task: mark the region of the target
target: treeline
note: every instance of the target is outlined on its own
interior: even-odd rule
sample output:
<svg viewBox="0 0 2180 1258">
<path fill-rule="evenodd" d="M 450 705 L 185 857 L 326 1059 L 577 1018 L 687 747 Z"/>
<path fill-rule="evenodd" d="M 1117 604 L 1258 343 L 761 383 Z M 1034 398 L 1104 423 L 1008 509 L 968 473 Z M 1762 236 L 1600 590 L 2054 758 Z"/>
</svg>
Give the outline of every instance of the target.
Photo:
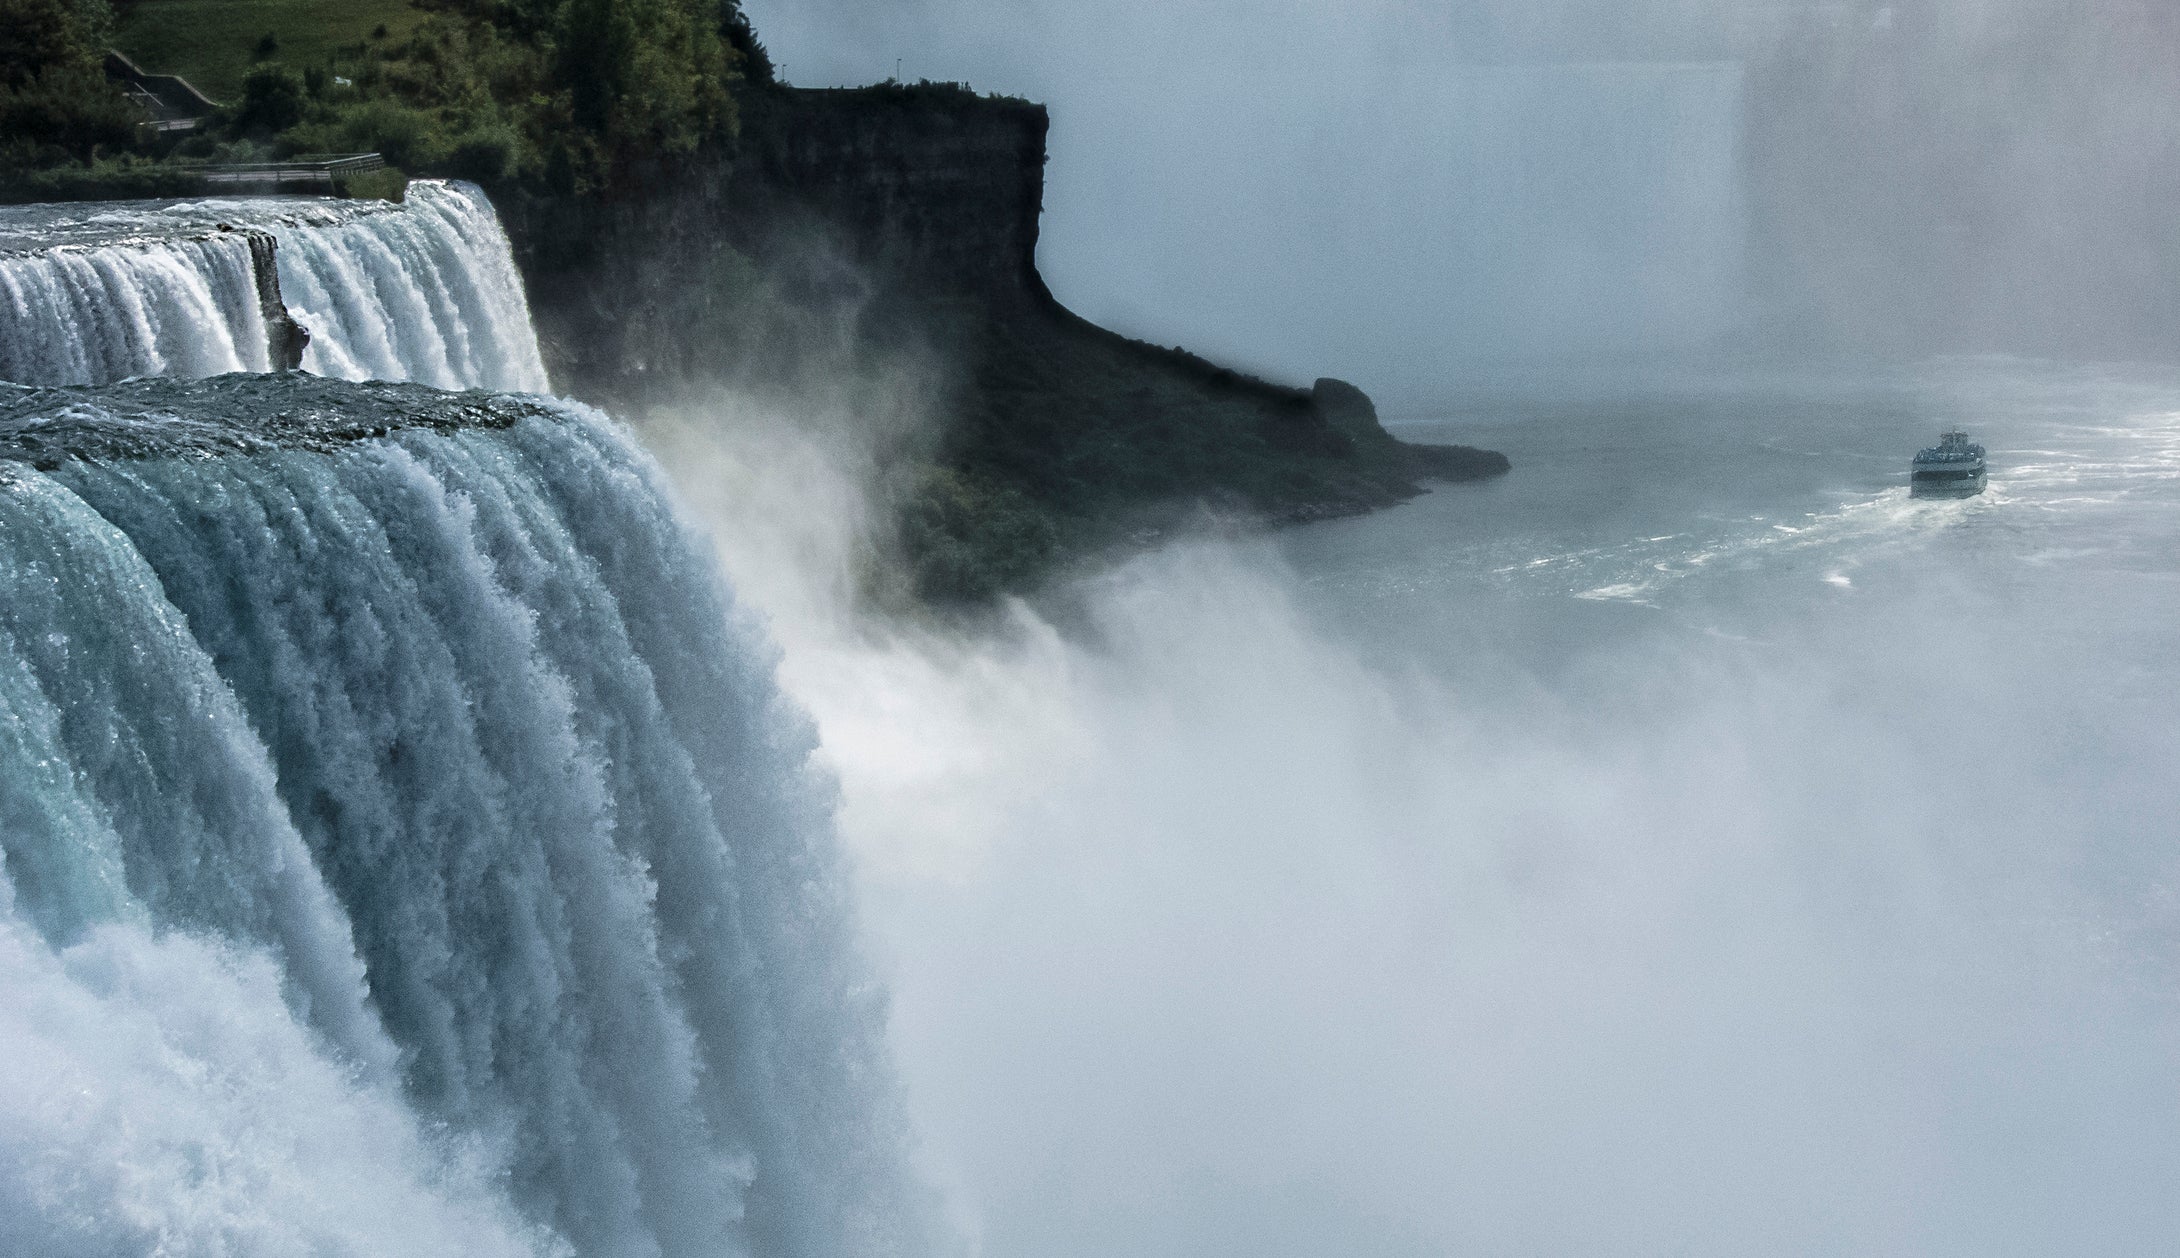
<svg viewBox="0 0 2180 1258">
<path fill-rule="evenodd" d="M 290 152 L 376 151 L 410 173 L 450 174 L 485 181 L 512 180 L 555 192 L 583 194 L 601 188 L 632 164 L 672 157 L 735 132 L 733 85 L 747 78 L 770 78 L 770 65 L 734 0 L 433 0 L 432 13 L 405 38 L 361 47 L 348 83 L 323 68 L 266 64 L 248 77 L 236 122 L 238 132 Z"/>
<path fill-rule="evenodd" d="M 142 117 L 104 77 L 100 61 L 113 24 L 108 0 L 0 0 L 0 161 L 19 169 L 70 163 L 131 167 L 147 161 L 278 158 L 307 153 L 376 151 L 409 175 L 442 174 L 577 195 L 596 192 L 627 171 L 735 134 L 735 84 L 771 80 L 771 64 L 735 0 L 413 0 L 427 15 L 400 35 L 383 27 L 319 64 L 287 65 L 267 35 L 237 100 L 186 139 L 164 141 L 134 126 Z M 256 36 L 237 30 L 213 33 L 246 44 Z"/>
<path fill-rule="evenodd" d="M 33 170 L 69 162 L 88 162 L 103 151 L 116 151 L 132 145 L 140 113 L 106 80 L 102 55 L 111 31 L 112 13 L 105 0 L 0 0 L 0 166 Z"/>
</svg>

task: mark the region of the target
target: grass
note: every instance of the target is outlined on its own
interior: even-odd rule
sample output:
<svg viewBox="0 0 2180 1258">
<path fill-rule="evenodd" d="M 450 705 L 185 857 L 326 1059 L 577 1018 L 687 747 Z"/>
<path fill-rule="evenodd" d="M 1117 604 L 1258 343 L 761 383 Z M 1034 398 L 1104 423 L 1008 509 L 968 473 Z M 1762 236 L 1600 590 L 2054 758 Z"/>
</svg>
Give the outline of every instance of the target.
<svg viewBox="0 0 2180 1258">
<path fill-rule="evenodd" d="M 244 77 L 261 61 L 276 61 L 298 72 L 309 66 L 331 66 L 336 74 L 356 60 L 350 50 L 372 41 L 373 30 L 384 25 L 390 40 L 399 40 L 425 16 L 405 0 L 139 0 L 120 14 L 114 44 L 147 72 L 181 75 L 214 100 L 230 104 L 239 98 Z M 266 57 L 258 57 L 259 42 L 270 33 L 278 46 Z"/>
</svg>

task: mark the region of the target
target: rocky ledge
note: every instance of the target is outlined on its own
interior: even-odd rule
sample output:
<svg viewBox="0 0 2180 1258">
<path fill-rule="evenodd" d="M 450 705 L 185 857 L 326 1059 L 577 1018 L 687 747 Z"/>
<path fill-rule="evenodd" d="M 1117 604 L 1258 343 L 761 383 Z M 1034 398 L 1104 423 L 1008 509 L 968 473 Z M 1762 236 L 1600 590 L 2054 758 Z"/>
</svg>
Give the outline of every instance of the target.
<svg viewBox="0 0 2180 1258">
<path fill-rule="evenodd" d="M 1078 318 L 1053 297 L 1034 265 L 1049 120 L 1042 106 L 945 85 L 891 85 L 849 90 L 753 89 L 742 98 L 742 137 L 733 151 L 706 152 L 596 202 L 502 197 L 550 369 L 559 389 L 633 413 L 706 379 L 789 388 L 800 374 L 866 362 L 937 363 L 939 426 L 890 456 L 908 469 L 897 496 L 897 538 L 912 594 L 930 601 L 975 600 L 1033 585 L 1056 563 L 1144 535 L 1144 523 L 1205 500 L 1278 522 L 1357 513 L 1412 497 L 1427 480 L 1469 480 L 1507 471 L 1503 456 L 1469 448 L 1407 445 L 1386 434 L 1362 391 L 1331 379 L 1306 389 L 1256 379 L 1179 350 L 1132 340 Z"/>
</svg>

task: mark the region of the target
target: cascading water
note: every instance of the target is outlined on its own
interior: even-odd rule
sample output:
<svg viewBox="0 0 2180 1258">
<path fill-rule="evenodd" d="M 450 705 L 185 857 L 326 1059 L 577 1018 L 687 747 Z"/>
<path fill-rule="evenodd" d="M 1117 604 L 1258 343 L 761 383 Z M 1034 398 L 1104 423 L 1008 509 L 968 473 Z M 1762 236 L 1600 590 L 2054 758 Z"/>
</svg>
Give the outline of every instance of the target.
<svg viewBox="0 0 2180 1258">
<path fill-rule="evenodd" d="M 103 206 L 86 216 L 76 207 L 39 206 L 0 212 L 0 380 L 30 384 L 96 384 L 145 375 L 201 376 L 271 368 L 249 240 L 252 231 L 275 238 L 279 293 L 311 336 L 301 364 L 309 372 L 348 379 L 412 380 L 440 387 L 544 392 L 549 386 L 510 249 L 489 202 L 472 185 L 417 180 L 402 203 L 272 198 Z"/>
<path fill-rule="evenodd" d="M 548 382 L 509 245 L 491 205 L 473 185 L 419 180 L 399 208 L 375 202 L 311 202 L 286 213 L 248 219 L 278 237 L 280 283 L 288 305 L 313 336 L 302 366 L 315 373 L 349 379 L 412 380 L 441 387 L 544 393 Z M 263 202 L 227 203 L 217 213 L 253 210 Z"/>
<path fill-rule="evenodd" d="M 215 232 L 179 239 L 126 238 L 109 243 L 38 248 L 0 223 L 0 379 L 33 384 L 88 384 L 149 375 L 205 376 L 235 371 L 267 371 L 271 366 L 249 240 L 241 234 Z"/>
<path fill-rule="evenodd" d="M 743 618 L 663 498 L 655 467 L 599 416 L 538 402 L 289 375 L 141 381 L 95 390 L 14 390 L 0 402 L 0 955 L 10 995 L 0 1034 L 11 1067 L 0 1087 L 0 1249 L 35 1254 L 304 1252 L 846 1255 L 915 1252 L 922 1236 L 883 1058 L 881 1003 L 855 963 L 830 829 L 830 786 L 806 766 L 812 732 L 774 691 L 772 650 Z"/>
</svg>

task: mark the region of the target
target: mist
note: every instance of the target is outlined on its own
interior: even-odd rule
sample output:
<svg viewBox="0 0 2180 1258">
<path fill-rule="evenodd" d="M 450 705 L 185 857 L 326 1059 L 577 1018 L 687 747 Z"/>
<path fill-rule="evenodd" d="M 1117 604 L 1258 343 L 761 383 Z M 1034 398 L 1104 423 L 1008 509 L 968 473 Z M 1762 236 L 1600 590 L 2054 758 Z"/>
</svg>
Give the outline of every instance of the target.
<svg viewBox="0 0 2180 1258">
<path fill-rule="evenodd" d="M 2059 555 L 1992 582 L 1919 570 L 1915 555 L 1979 527 L 1974 506 L 1914 504 L 1896 487 L 1809 514 L 1732 515 L 1704 484 L 1654 480 L 1630 499 L 1591 500 L 1587 462 L 1550 469 L 1598 439 L 1572 417 L 1460 433 L 1514 448 L 1521 478 L 1283 537 L 1205 533 L 968 623 L 867 616 L 840 579 L 884 533 L 850 417 L 883 396 L 887 427 L 915 423 L 919 377 L 840 371 L 810 402 L 725 392 L 644 427 L 782 646 L 781 682 L 815 717 L 858 869 L 867 934 L 894 996 L 893 1035 L 931 1175 L 981 1255 L 1307 1255 L 2153 1252 L 2179 1230 L 2180 1114 L 2167 1085 L 2180 1041 L 2171 958 L 2172 670 L 2156 661 L 2170 595 L 2017 523 L 1992 546 Z M 2022 440 L 2055 409 L 2127 418 L 2082 449 L 2047 446 L 2016 501 L 2102 502 L 2113 479 L 2170 471 L 2172 419 L 2137 396 L 2069 387 L 2026 406 Z M 1865 444 L 1872 404 L 1859 386 L 1799 418 L 1793 448 Z M 1681 408 L 1606 409 L 1627 446 L 1719 443 Z M 1917 403 L 1987 412 L 1999 391 L 1950 383 Z M 1568 523 L 1622 546 L 1565 550 L 1536 537 Z M 1651 538 L 1651 514 L 1701 510 L 1697 532 Z M 1738 425 L 1758 403 L 1730 393 L 1718 422 Z"/>
<path fill-rule="evenodd" d="M 1090 4 L 757 0 L 749 10 L 788 80 L 809 86 L 933 78 L 1047 101 L 1054 116 L 1040 264 L 1057 295 L 1092 320 L 1284 378 L 1349 377 L 1398 412 L 1426 409 L 1475 378 L 1618 371 L 1640 364 L 1999 352 L 2118 358 L 2170 358 L 2180 237 L 2152 207 L 2172 200 L 2180 26 L 2164 8 L 2128 0 L 2091 9 L 2054 0 L 1782 3 L 1682 0 L 1635 3 Z"/>
<path fill-rule="evenodd" d="M 929 422 L 937 373 L 846 362 L 807 391 L 700 396 L 643 427 L 782 645 L 781 681 L 819 725 L 926 1161 L 978 1254 L 1019 1255 L 2162 1253 L 2180 1233 L 2174 828 L 2173 514 L 2180 380 L 1971 354 L 2153 360 L 2171 355 L 2174 27 L 2149 6 L 2040 3 L 1371 5 L 759 4 L 750 12 L 790 82 L 958 80 L 1053 107 L 1040 268 L 1061 300 L 1098 322 L 1287 379 L 1337 374 L 1373 393 L 1404 436 L 1506 449 L 1515 472 L 1371 517 L 1267 537 L 1217 524 L 967 621 L 868 615 L 852 575 L 887 544 L 884 443 Z M 1911 500 L 1900 461 L 1933 426 L 1962 422 L 1993 446 L 1992 490 L 1971 504 Z"/>
</svg>

